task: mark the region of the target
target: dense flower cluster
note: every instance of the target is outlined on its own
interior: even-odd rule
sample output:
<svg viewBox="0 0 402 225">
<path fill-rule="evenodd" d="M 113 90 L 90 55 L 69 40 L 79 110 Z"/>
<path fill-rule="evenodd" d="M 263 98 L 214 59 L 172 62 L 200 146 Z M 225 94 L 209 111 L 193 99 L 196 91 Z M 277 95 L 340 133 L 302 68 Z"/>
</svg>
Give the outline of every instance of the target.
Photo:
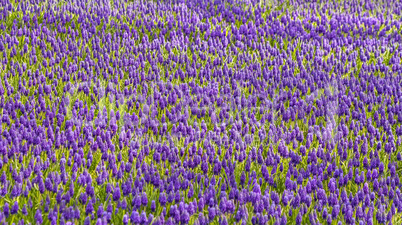
<svg viewBox="0 0 402 225">
<path fill-rule="evenodd" d="M 356 1 L 290 1 L 188 0 L 141 1 L 137 0 L 76 0 L 70 1 L 0 0 L 0 120 L 0 223 L 33 224 L 326 224 L 402 224 L 401 162 L 402 110 L 402 70 L 401 1 L 360 0 Z"/>
</svg>

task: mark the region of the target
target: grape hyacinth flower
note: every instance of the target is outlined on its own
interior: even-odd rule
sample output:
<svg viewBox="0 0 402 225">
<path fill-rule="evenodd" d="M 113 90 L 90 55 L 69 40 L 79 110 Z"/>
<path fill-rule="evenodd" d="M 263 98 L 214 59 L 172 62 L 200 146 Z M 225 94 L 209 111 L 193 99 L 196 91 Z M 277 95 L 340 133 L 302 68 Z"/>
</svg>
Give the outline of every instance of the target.
<svg viewBox="0 0 402 225">
<path fill-rule="evenodd" d="M 288 1 L 286 5 L 276 1 L 135 1 L 91 2 L 86 0 L 73 4 L 68 2 L 6 1 L 0 12 L 0 113 L 0 223 L 23 223 L 33 217 L 36 223 L 87 224 L 128 223 L 137 224 L 199 224 L 220 223 L 258 224 L 349 223 L 386 224 L 401 220 L 400 179 L 402 131 L 401 46 L 401 3 L 397 1 L 334 2 Z"/>
</svg>

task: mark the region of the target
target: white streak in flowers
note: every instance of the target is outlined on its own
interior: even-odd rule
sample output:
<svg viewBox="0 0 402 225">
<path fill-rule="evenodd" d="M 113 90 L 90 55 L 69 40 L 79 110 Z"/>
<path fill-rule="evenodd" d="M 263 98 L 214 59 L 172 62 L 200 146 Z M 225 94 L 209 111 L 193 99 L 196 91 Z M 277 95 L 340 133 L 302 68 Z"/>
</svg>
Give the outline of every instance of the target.
<svg viewBox="0 0 402 225">
<path fill-rule="evenodd" d="M 105 93 L 105 89 L 102 85 L 99 89 L 99 98 L 103 98 L 103 97 Z"/>
<path fill-rule="evenodd" d="M 268 108 L 272 117 L 272 120 L 271 120 L 269 129 L 273 132 L 275 132 L 275 133 L 271 133 L 275 135 L 271 137 L 268 137 L 269 144 L 273 143 L 274 141 L 277 142 L 273 139 L 277 139 L 275 138 L 276 134 L 276 123 L 275 125 L 277 119 L 278 113 L 279 113 L 277 109 L 276 111 L 276 107 L 278 103 L 279 99 L 279 94 L 277 93 L 276 92 L 272 98 L 272 101 L 268 102 Z"/>
<path fill-rule="evenodd" d="M 339 120 L 339 116 L 337 115 L 339 108 L 339 103 L 338 99 L 339 89 L 337 80 L 334 79 L 332 82 L 327 85 L 325 91 L 327 95 L 329 98 L 329 100 L 326 105 L 326 122 L 327 130 L 331 136 L 329 140 L 327 141 L 337 141 L 336 137 L 337 133 L 337 128 L 336 130 Z"/>
<path fill-rule="evenodd" d="M 325 84 L 324 88 L 317 89 L 312 93 L 306 97 L 306 101 L 308 104 L 312 104 L 318 100 L 324 101 L 325 105 L 323 105 L 325 114 L 321 116 L 325 116 L 325 123 L 324 128 L 323 126 L 321 131 L 319 126 L 315 126 L 314 133 L 318 136 L 322 137 L 324 143 L 332 143 L 337 141 L 337 125 L 339 121 L 339 117 L 337 115 L 339 108 L 338 96 L 339 92 L 339 88 L 337 80 L 333 78 L 333 80 Z"/>
</svg>

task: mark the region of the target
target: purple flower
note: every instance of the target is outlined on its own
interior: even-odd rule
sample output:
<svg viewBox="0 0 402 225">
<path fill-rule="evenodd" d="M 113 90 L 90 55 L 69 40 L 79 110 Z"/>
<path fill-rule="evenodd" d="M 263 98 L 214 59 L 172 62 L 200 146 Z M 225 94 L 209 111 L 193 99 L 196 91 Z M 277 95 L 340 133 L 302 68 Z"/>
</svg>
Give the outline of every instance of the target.
<svg viewBox="0 0 402 225">
<path fill-rule="evenodd" d="M 140 221 L 140 216 L 138 212 L 137 211 L 133 211 L 130 217 L 130 218 L 132 222 L 132 223 L 137 224 L 139 224 L 141 220 Z"/>
<path fill-rule="evenodd" d="M 89 225 L 91 222 L 90 218 L 91 217 L 87 216 L 84 221 L 84 223 L 85 225 Z"/>
<path fill-rule="evenodd" d="M 185 211 L 181 214 L 180 218 L 182 219 L 180 219 L 181 223 L 186 224 L 189 222 L 190 218 L 190 216 L 186 210 L 183 210 Z"/>
<path fill-rule="evenodd" d="M 8 202 L 6 202 L 3 207 L 3 212 L 6 218 L 7 217 L 8 217 L 10 212 L 9 211 L 9 206 Z"/>
<path fill-rule="evenodd" d="M 42 214 L 40 209 L 37 209 L 36 213 L 35 214 L 35 218 L 36 224 L 41 224 L 43 223 Z"/>
<path fill-rule="evenodd" d="M 141 202 L 143 206 L 147 206 L 148 202 L 148 200 L 147 196 L 145 192 L 143 192 L 141 198 Z"/>
<path fill-rule="evenodd" d="M 120 198 L 121 196 L 120 192 L 120 188 L 118 184 L 116 184 L 116 185 L 113 192 L 113 199 L 116 203 Z"/>
<path fill-rule="evenodd" d="M 214 207 L 209 207 L 208 210 L 208 217 L 211 222 L 215 217 L 216 215 L 216 211 Z"/>
<path fill-rule="evenodd" d="M 143 211 L 140 216 L 140 224 L 144 224 L 147 223 L 147 219 L 146 212 Z"/>
<path fill-rule="evenodd" d="M 92 203 L 92 201 L 89 201 L 86 207 L 86 213 L 87 215 L 92 214 L 92 213 L 94 210 Z"/>
<path fill-rule="evenodd" d="M 27 205 L 25 203 L 22 208 L 22 213 L 23 215 L 27 215 L 28 213 L 27 209 Z"/>
<path fill-rule="evenodd" d="M 102 216 L 104 212 L 103 204 L 101 203 L 98 207 L 97 214 L 98 218 Z"/>
<path fill-rule="evenodd" d="M 87 196 L 86 193 L 81 193 L 80 197 L 79 198 L 79 199 L 82 204 L 86 204 L 87 200 Z"/>
<path fill-rule="evenodd" d="M 154 200 L 152 200 L 151 205 L 151 211 L 154 212 L 155 212 L 156 208 L 156 204 Z"/>
<path fill-rule="evenodd" d="M 302 222 L 302 217 L 301 213 L 298 213 L 297 218 L 296 216 L 296 221 L 295 221 L 297 225 L 300 225 Z"/>
<path fill-rule="evenodd" d="M 165 205 L 167 201 L 166 196 L 167 195 L 163 192 L 159 194 L 159 202 L 162 206 L 166 206 Z"/>
<path fill-rule="evenodd" d="M 198 201 L 198 209 L 200 212 L 203 211 L 205 204 L 204 198 L 202 196 Z"/>
<path fill-rule="evenodd" d="M 123 224 L 125 225 L 129 223 L 129 218 L 127 214 L 126 213 L 123 217 Z"/>
<path fill-rule="evenodd" d="M 17 201 L 15 202 L 14 203 L 14 204 L 11 209 L 11 214 L 17 214 L 19 209 L 19 206 Z"/>
<path fill-rule="evenodd" d="M 287 223 L 287 216 L 285 215 L 284 214 L 281 218 L 280 224 L 282 225 L 286 225 Z"/>
<path fill-rule="evenodd" d="M 331 215 L 328 215 L 326 220 L 328 225 L 332 224 L 332 219 Z"/>
</svg>

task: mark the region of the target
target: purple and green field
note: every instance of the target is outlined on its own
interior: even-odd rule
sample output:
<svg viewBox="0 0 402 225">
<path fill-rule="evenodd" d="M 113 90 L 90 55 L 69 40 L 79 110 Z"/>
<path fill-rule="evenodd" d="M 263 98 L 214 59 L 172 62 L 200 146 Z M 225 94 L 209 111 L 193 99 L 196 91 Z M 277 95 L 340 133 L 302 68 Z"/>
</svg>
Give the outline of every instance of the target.
<svg viewBox="0 0 402 225">
<path fill-rule="evenodd" d="M 328 1 L 280 0 L 147 0 L 0 0 L 0 224 L 153 224 L 158 225 L 195 224 L 262 224 L 277 225 L 402 224 L 402 64 L 402 1 L 378 0 Z"/>
</svg>

